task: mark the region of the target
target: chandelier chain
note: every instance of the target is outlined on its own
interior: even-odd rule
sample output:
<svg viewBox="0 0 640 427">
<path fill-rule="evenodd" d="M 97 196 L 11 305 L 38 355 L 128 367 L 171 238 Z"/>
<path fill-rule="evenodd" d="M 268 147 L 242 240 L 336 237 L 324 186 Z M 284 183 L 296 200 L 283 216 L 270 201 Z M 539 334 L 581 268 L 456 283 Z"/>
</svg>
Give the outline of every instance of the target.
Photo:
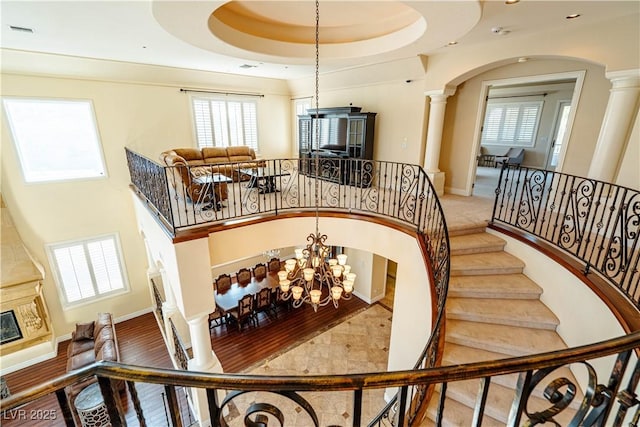
<svg viewBox="0 0 640 427">
<path fill-rule="evenodd" d="M 285 301 L 291 300 L 292 307 L 297 308 L 305 303 L 313 305 L 314 311 L 332 302 L 337 309 L 339 299 L 349 300 L 352 296 L 353 287 L 356 274 L 351 271 L 351 267 L 347 263 L 347 255 L 343 253 L 335 255 L 325 243 L 327 236 L 319 233 L 320 179 L 320 137 L 319 88 L 319 0 L 315 0 L 316 19 L 315 24 L 315 111 L 311 138 L 312 158 L 315 164 L 315 234 L 308 235 L 306 248 L 295 248 L 296 257 L 285 260 L 284 269 L 278 272 L 280 294 L 280 298 Z"/>
<path fill-rule="evenodd" d="M 319 156 L 319 146 L 320 142 L 319 137 L 319 0 L 316 0 L 315 5 L 315 13 L 316 17 L 315 22 L 315 110 L 315 140 L 316 144 L 315 151 L 315 202 L 316 211 L 315 219 L 316 235 L 319 235 Z"/>
</svg>

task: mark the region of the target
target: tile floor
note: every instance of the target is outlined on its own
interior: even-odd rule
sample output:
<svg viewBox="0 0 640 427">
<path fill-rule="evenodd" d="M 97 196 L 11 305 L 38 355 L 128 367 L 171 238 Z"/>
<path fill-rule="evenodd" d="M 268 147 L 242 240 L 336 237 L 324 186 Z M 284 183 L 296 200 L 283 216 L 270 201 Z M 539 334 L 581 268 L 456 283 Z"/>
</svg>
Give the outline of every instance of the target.
<svg viewBox="0 0 640 427">
<path fill-rule="evenodd" d="M 278 376 L 305 373 L 309 375 L 378 372 L 386 371 L 387 365 L 392 313 L 380 304 L 374 304 L 335 327 L 316 336 L 292 350 L 265 361 L 262 365 L 247 372 L 249 374 Z M 308 415 L 299 404 L 279 395 L 261 392 L 246 394 L 234 400 L 235 407 L 230 407 L 230 412 L 226 419 L 230 426 L 241 426 L 243 421 L 241 416 L 251 404 L 257 402 L 270 403 L 282 411 L 285 421 L 284 425 L 294 427 L 305 427 L 313 425 Z M 317 414 L 320 425 L 352 425 L 353 392 L 320 393 L 304 392 L 299 394 L 311 403 Z M 372 419 L 385 403 L 383 396 L 385 389 L 364 391 L 363 396 L 362 420 Z M 278 425 L 274 418 L 273 424 Z"/>
</svg>

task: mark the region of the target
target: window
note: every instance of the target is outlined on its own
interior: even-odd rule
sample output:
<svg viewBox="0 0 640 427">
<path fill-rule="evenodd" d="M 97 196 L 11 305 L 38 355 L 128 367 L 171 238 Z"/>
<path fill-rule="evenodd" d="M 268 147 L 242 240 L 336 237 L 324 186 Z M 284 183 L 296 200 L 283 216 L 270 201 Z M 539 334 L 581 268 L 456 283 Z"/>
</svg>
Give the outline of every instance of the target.
<svg viewBox="0 0 640 427">
<path fill-rule="evenodd" d="M 258 152 L 257 115 L 257 104 L 256 100 L 238 99 L 224 99 L 205 97 L 193 97 L 192 101 L 197 143 L 200 148 L 207 147 L 222 147 L 246 145 Z"/>
<path fill-rule="evenodd" d="M 25 181 L 31 183 L 64 180 L 104 177 L 106 173 L 92 105 L 90 101 L 80 100 L 29 99 L 11 98 L 4 98 L 4 109 L 11 131 L 21 165 Z"/>
<path fill-rule="evenodd" d="M 501 102 L 489 103 L 486 110 L 482 136 L 482 143 L 489 144 L 516 146 L 534 146 L 543 102 L 541 101 L 531 101 L 529 102 Z"/>
<path fill-rule="evenodd" d="M 105 296 L 128 292 L 128 286 L 117 235 L 109 235 L 86 240 L 48 245 L 48 252 L 52 268 L 65 306 L 69 306 L 96 300 Z"/>
<path fill-rule="evenodd" d="M 300 137 L 299 121 L 298 116 L 308 114 L 308 110 L 312 108 L 312 98 L 302 98 L 294 100 L 294 105 L 295 115 L 294 119 L 295 127 L 295 133 L 297 140 L 297 147 L 300 147 L 301 144 Z"/>
</svg>

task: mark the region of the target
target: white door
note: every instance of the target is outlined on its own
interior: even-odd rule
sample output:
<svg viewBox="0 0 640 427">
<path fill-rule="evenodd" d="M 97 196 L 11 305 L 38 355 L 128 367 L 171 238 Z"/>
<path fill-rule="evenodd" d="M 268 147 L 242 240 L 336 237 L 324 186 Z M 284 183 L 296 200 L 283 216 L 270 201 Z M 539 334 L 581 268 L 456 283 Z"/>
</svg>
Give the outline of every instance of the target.
<svg viewBox="0 0 640 427">
<path fill-rule="evenodd" d="M 555 120 L 554 131 L 549 154 L 547 158 L 547 162 L 546 169 L 551 170 L 555 170 L 564 140 L 571 106 L 570 101 L 560 101 L 557 116 Z"/>
</svg>

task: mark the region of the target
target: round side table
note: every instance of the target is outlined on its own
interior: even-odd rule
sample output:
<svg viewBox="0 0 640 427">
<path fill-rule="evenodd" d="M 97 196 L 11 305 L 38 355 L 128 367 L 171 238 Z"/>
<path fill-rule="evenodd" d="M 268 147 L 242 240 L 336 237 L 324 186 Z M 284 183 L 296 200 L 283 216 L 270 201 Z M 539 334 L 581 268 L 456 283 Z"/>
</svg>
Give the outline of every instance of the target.
<svg viewBox="0 0 640 427">
<path fill-rule="evenodd" d="M 111 427 L 111 423 L 106 406 L 98 383 L 93 383 L 82 390 L 76 398 L 74 404 L 76 409 L 82 426 L 85 427 Z"/>
</svg>

